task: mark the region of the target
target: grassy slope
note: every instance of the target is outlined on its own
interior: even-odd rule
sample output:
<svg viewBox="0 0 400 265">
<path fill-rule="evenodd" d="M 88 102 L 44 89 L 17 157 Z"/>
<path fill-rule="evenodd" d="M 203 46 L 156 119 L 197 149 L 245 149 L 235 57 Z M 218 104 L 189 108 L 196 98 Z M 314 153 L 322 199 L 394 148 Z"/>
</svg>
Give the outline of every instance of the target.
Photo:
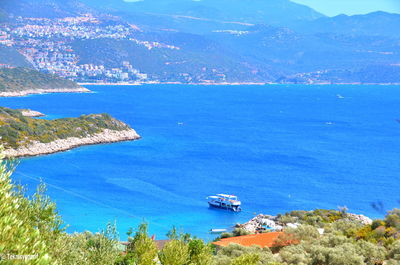
<svg viewBox="0 0 400 265">
<path fill-rule="evenodd" d="M 65 139 L 71 137 L 84 137 L 99 133 L 106 129 L 121 131 L 131 128 L 122 122 L 117 120 L 106 114 L 99 114 L 83 115 L 77 118 L 65 118 L 53 120 L 38 119 L 30 118 L 22 116 L 21 112 L 0 106 L 0 143 L 4 145 L 7 148 L 14 148 L 27 145 L 33 141 L 37 141 L 47 143 L 59 139 Z"/>
</svg>

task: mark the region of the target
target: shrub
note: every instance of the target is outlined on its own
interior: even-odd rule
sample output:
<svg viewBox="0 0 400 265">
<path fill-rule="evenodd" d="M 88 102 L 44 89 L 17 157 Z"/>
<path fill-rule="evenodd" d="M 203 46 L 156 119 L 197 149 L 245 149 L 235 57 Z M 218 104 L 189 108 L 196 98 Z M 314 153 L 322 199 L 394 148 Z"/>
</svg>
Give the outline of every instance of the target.
<svg viewBox="0 0 400 265">
<path fill-rule="evenodd" d="M 189 249 L 188 245 L 183 242 L 184 241 L 174 239 L 166 244 L 158 256 L 160 261 L 162 265 L 184 265 L 188 263 L 190 259 Z"/>
<path fill-rule="evenodd" d="M 243 254 L 243 255 L 239 257 L 234 259 L 231 263 L 231 265 L 255 265 L 259 264 L 260 260 L 260 256 L 257 254 L 254 253 L 250 254 Z"/>
<path fill-rule="evenodd" d="M 212 264 L 212 257 L 213 259 L 212 253 L 212 249 L 210 245 L 206 245 L 203 240 L 197 239 L 192 239 L 194 240 L 190 240 L 188 244 L 190 260 L 192 265 L 208 265 Z"/>
<path fill-rule="evenodd" d="M 127 254 L 124 262 L 134 262 L 138 264 L 145 265 L 153 265 L 157 264 L 156 259 L 158 251 L 155 242 L 148 236 L 147 232 L 148 228 L 147 224 L 141 224 L 138 229 L 133 238 L 129 236 L 128 241 L 129 239 L 129 244 L 127 250 Z M 128 234 L 129 235 L 131 234 L 131 230 Z"/>
<path fill-rule="evenodd" d="M 0 252 L 4 255 L 10 254 L 17 255 L 37 255 L 37 257 L 29 261 L 32 264 L 49 264 L 54 260 L 51 255 L 53 244 L 60 236 L 62 231 L 60 218 L 55 210 L 55 204 L 50 201 L 44 194 L 44 187 L 40 185 L 37 191 L 33 196 L 31 200 L 24 196 L 21 188 L 12 183 L 10 179 L 12 172 L 12 166 L 8 163 L 4 162 L 4 156 L 0 153 Z M 5 260 L 3 264 L 13 263 Z"/>
</svg>

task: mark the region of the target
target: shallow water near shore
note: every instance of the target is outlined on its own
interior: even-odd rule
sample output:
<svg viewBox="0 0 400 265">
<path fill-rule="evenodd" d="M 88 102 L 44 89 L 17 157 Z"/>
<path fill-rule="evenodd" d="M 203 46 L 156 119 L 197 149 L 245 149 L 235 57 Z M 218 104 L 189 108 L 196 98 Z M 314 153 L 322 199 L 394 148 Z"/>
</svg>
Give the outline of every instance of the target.
<svg viewBox="0 0 400 265">
<path fill-rule="evenodd" d="M 73 117 L 85 114 L 106 112 L 132 126 L 143 138 L 138 141 L 82 147 L 58 154 L 22 159 L 13 179 L 28 185 L 31 191 L 41 178 L 48 186 L 48 193 L 57 203 L 59 212 L 69 225 L 68 232 L 89 230 L 96 232 L 115 220 L 122 239 L 127 239 L 124 233 L 144 220 L 149 223 L 151 233 L 159 239 L 164 238 L 167 231 L 174 225 L 205 239 L 213 239 L 208 230 L 214 228 L 228 228 L 239 222 L 247 221 L 256 213 L 275 214 L 297 209 L 334 208 L 346 205 L 351 212 L 377 217 L 383 215 L 371 207 L 372 202 L 382 202 L 387 209 L 400 207 L 400 122 L 400 86 L 286 86 L 280 85 L 258 86 L 197 86 L 175 85 L 145 85 L 141 86 L 86 86 L 97 93 L 73 93 L 36 95 L 18 98 L 0 98 L 0 105 L 13 108 L 27 108 L 47 114 L 47 118 Z M 238 194 L 243 204 L 243 213 L 235 213 L 207 208 L 206 197 L 218 193 Z"/>
</svg>

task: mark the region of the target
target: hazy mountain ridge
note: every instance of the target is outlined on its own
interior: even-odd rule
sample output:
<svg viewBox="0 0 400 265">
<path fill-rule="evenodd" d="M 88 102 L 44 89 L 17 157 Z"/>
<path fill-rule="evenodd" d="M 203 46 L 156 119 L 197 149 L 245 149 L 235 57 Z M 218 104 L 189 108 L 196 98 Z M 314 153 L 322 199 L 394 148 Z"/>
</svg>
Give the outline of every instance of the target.
<svg viewBox="0 0 400 265">
<path fill-rule="evenodd" d="M 345 15 L 340 15 L 333 17 L 325 17 L 319 18 L 313 21 L 302 21 L 291 26 L 299 32 L 310 34 L 321 33 L 329 33 L 342 34 L 354 36 L 381 36 L 386 37 L 399 38 L 400 34 L 400 14 L 395 14 L 379 11 L 364 15 L 355 15 L 351 16 Z"/>
<path fill-rule="evenodd" d="M 80 1 L 76 0 L 20 0 L 16 1 L 10 0 L 6 0 L 1 3 L 0 9 L 5 12 L 12 16 L 33 17 L 60 18 L 60 17 L 75 16 L 83 13 L 92 12 L 96 12 L 96 10 L 88 7 Z"/>
<path fill-rule="evenodd" d="M 351 82 L 378 83 L 380 75 L 383 83 L 399 83 L 400 79 L 396 73 L 400 62 L 400 15 L 381 12 L 377 12 L 365 15 L 327 17 L 307 7 L 285 0 L 264 1 L 258 0 L 212 0 L 192 1 L 186 0 L 172 1 L 148 0 L 130 3 L 116 0 L 69 0 L 65 2 L 58 0 L 23 0 L 15 4 L 14 14 L 38 16 L 37 11 L 30 11 L 33 7 L 43 6 L 42 11 L 51 13 L 55 17 L 76 16 L 89 12 L 100 18 L 100 23 L 107 25 L 120 25 L 137 28 L 131 35 L 135 39 L 136 43 L 126 39 L 81 40 L 67 41 L 79 58 L 78 64 L 92 64 L 116 67 L 127 61 L 140 71 L 148 75 L 150 81 L 155 80 L 163 82 L 201 82 L 205 80 L 212 82 L 280 82 L 294 78 L 303 82 Z M 136 42 L 155 42 L 173 46 L 177 49 L 151 48 L 140 45 Z M 7 11 L 13 6 L 10 1 L 2 8 Z M 388 73 L 379 73 L 379 69 L 390 69 Z M 366 75 L 372 71 L 371 79 Z M 105 17 L 108 13 L 114 17 Z"/>
</svg>

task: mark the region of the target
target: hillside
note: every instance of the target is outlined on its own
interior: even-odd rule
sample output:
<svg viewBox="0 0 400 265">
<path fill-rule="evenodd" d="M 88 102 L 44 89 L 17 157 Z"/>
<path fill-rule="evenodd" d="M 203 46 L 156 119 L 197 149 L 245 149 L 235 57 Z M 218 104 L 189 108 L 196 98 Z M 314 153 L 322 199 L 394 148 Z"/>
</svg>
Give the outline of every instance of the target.
<svg viewBox="0 0 400 265">
<path fill-rule="evenodd" d="M 65 78 L 81 82 L 171 82 L 194 83 L 284 83 L 288 82 L 303 83 L 399 83 L 400 79 L 396 73 L 400 58 L 399 35 L 400 15 L 380 12 L 364 15 L 327 17 L 306 6 L 297 4 L 287 0 L 204 0 L 200 1 L 182 0 L 156 0 L 134 1 L 112 0 L 22 0 L 9 1 L 0 8 L 11 14 L 23 16 L 20 20 L 7 23 L 6 38 L 13 38 L 15 51 L 7 53 L 18 59 L 18 66 L 26 66 L 24 59 L 16 53 L 16 49 L 29 58 L 35 68 L 47 72 L 55 73 Z M 7 57 L 2 58 L 0 49 L 0 63 L 10 61 Z M 388 71 L 376 71 L 380 68 Z"/>
<path fill-rule="evenodd" d="M 299 32 L 311 34 L 320 33 L 330 33 L 359 36 L 361 35 L 374 36 L 380 36 L 396 38 L 400 35 L 400 14 L 395 14 L 379 11 L 368 14 L 348 16 L 349 15 L 340 15 L 333 17 L 322 17 L 312 21 L 302 21 L 290 26 Z"/>
<path fill-rule="evenodd" d="M 141 18 L 136 16 L 138 14 L 166 15 L 170 18 L 161 22 L 165 24 L 156 23 L 158 22 L 153 20 L 154 26 L 167 27 L 173 23 L 177 16 L 181 16 L 186 19 L 186 23 L 190 23 L 190 20 L 195 19 L 199 22 L 202 20 L 211 20 L 211 22 L 229 22 L 259 24 L 285 25 L 290 22 L 298 20 L 313 20 L 325 16 L 308 7 L 286 0 L 274 0 L 270 1 L 260 0 L 204 0 L 200 1 L 182 0 L 158 0 L 132 1 L 129 3 L 123 1 L 103 0 L 99 1 L 89 0 L 82 0 L 86 5 L 99 8 L 104 12 L 117 14 L 136 23 L 141 24 Z M 196 27 L 191 27 L 194 32 Z"/>
<path fill-rule="evenodd" d="M 89 90 L 80 86 L 72 81 L 63 79 L 54 75 L 39 72 L 35 70 L 26 68 L 4 68 L 0 70 L 0 96 L 20 96 L 28 94 L 42 93 L 57 92 L 88 92 Z"/>
<path fill-rule="evenodd" d="M 31 63 L 26 60 L 24 56 L 19 53 L 18 51 L 11 47 L 0 45 L 0 64 L 3 64 L 15 67 L 21 67 L 32 68 L 32 67 Z"/>
<path fill-rule="evenodd" d="M 140 138 L 135 131 L 126 124 L 113 118 L 107 114 L 99 114 L 83 115 L 77 118 L 65 118 L 52 120 L 38 119 L 26 117 L 18 110 L 14 110 L 0 106 L 0 143 L 6 148 L 5 153 L 9 156 L 25 156 L 52 153 L 59 151 L 63 151 L 80 145 L 111 142 L 126 140 L 131 140 Z"/>
<path fill-rule="evenodd" d="M 58 18 L 63 17 L 74 16 L 81 13 L 88 12 L 93 12 L 93 10 L 87 7 L 78 0 L 69 0 L 65 1 L 61 0 L 25 0 L 13 1 L 7 0 L 2 2 L 0 8 L 0 13 L 5 13 L 10 14 L 14 16 L 31 17 L 35 17 Z"/>
<path fill-rule="evenodd" d="M 82 40 L 73 42 L 72 47 L 80 59 L 79 64 L 85 64 L 92 63 L 98 65 L 102 65 L 111 68 L 120 66 L 125 60 L 136 66 L 139 71 L 148 74 L 151 80 L 157 80 L 163 82 L 187 82 L 198 83 L 207 80 L 212 80 L 216 82 L 259 82 L 267 80 L 272 82 L 279 75 L 265 65 L 258 64 L 234 54 L 220 45 L 216 42 L 198 35 L 182 33 L 174 33 L 168 38 L 175 40 L 174 44 L 180 49 L 150 49 L 136 44 L 131 41 L 125 40 L 98 39 L 94 40 Z M 257 75 L 253 72 L 256 71 Z"/>
</svg>

